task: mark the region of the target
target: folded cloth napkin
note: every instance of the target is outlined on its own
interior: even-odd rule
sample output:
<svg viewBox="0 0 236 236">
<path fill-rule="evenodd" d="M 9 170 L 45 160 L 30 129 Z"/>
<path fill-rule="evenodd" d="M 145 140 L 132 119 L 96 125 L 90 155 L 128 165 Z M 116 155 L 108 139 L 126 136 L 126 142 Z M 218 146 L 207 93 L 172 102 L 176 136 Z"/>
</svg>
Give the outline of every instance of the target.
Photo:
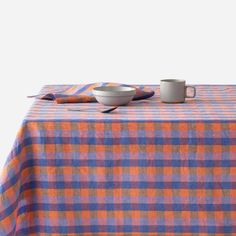
<svg viewBox="0 0 236 236">
<path fill-rule="evenodd" d="M 154 91 L 144 86 L 139 86 L 139 87 L 121 84 L 115 83 L 109 83 L 105 82 L 107 83 L 98 83 L 88 84 L 83 86 L 79 85 L 73 85 L 65 90 L 64 91 L 60 91 L 60 93 L 50 93 L 45 95 L 41 97 L 41 99 L 48 100 L 54 100 L 58 103 L 82 103 L 97 102 L 95 98 L 92 93 L 93 88 L 101 86 L 123 86 L 134 87 L 136 90 L 136 94 L 133 99 L 133 100 L 137 100 L 146 99 L 151 97 L 154 95 Z"/>
</svg>

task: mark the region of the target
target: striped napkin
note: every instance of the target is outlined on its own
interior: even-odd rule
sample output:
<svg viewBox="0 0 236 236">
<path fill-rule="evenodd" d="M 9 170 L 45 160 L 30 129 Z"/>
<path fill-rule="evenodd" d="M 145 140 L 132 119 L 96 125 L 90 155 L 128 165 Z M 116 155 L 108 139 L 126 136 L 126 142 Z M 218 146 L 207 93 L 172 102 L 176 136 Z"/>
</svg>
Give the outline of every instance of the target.
<svg viewBox="0 0 236 236">
<path fill-rule="evenodd" d="M 134 87 L 136 90 L 136 94 L 133 99 L 134 100 L 138 100 L 145 99 L 149 98 L 153 96 L 155 92 L 145 86 L 137 86 L 139 87 L 122 84 L 106 82 L 107 83 L 95 83 L 84 85 L 73 85 L 64 91 L 62 91 L 59 93 L 50 93 L 45 95 L 41 97 L 41 99 L 48 100 L 54 100 L 58 103 L 60 104 L 65 103 L 82 103 L 97 102 L 95 98 L 92 93 L 93 88 L 101 86 L 123 86 Z"/>
</svg>

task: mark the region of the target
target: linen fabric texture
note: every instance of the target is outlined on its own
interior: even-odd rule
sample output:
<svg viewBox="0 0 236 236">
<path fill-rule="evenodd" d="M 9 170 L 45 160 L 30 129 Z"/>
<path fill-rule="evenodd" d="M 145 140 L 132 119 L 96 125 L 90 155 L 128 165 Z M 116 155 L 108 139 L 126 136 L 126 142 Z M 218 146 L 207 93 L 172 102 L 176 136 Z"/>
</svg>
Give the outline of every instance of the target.
<svg viewBox="0 0 236 236">
<path fill-rule="evenodd" d="M 84 112 L 69 112 L 67 108 L 77 106 L 72 104 L 57 104 L 52 101 L 36 100 L 26 117 L 19 132 L 14 145 L 3 170 L 0 191 L 0 235 L 102 235 L 148 235 L 236 235 L 236 86 L 197 86 L 197 98 L 188 100 L 183 104 L 164 104 L 159 102 L 159 86 L 150 86 L 156 92 L 154 97 L 141 101 L 132 101 L 129 106 L 122 107 L 110 114 L 103 114 L 96 111 L 86 110 L 91 107 L 98 108 L 100 104 L 80 104 Z M 46 93 L 57 89 L 65 89 L 71 86 L 47 86 L 41 91 Z"/>
</svg>

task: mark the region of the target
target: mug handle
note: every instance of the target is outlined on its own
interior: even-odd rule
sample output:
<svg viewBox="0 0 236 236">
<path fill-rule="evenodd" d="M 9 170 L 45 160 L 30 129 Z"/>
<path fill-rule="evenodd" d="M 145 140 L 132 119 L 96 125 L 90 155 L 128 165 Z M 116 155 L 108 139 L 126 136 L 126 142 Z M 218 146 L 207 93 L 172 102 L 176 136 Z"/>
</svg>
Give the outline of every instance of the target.
<svg viewBox="0 0 236 236">
<path fill-rule="evenodd" d="M 196 95 L 196 88 L 192 86 L 188 86 L 184 87 L 186 88 L 185 92 L 186 90 L 185 94 L 185 97 L 188 98 L 194 98 Z M 192 88 L 193 90 L 193 96 L 188 96 L 187 94 L 187 90 L 188 88 Z"/>
</svg>

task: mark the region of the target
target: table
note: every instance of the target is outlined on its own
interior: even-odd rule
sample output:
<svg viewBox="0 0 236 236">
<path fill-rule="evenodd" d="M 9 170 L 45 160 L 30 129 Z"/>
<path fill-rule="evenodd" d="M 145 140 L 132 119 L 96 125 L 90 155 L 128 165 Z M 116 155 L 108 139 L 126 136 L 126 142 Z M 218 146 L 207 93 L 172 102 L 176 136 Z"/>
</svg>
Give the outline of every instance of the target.
<svg viewBox="0 0 236 236">
<path fill-rule="evenodd" d="M 100 104 L 57 104 L 52 101 L 36 100 L 24 120 L 3 171 L 0 192 L 0 235 L 133 235 L 236 235 L 236 85 L 197 85 L 197 97 L 182 104 L 162 104 L 159 99 L 159 86 L 153 85 L 156 94 L 152 99 L 131 102 L 129 106 L 121 107 L 110 114 L 104 114 L 94 111 L 73 112 L 66 109 L 70 107 L 97 108 Z M 69 87 L 69 85 L 44 86 L 42 93 Z"/>
</svg>

